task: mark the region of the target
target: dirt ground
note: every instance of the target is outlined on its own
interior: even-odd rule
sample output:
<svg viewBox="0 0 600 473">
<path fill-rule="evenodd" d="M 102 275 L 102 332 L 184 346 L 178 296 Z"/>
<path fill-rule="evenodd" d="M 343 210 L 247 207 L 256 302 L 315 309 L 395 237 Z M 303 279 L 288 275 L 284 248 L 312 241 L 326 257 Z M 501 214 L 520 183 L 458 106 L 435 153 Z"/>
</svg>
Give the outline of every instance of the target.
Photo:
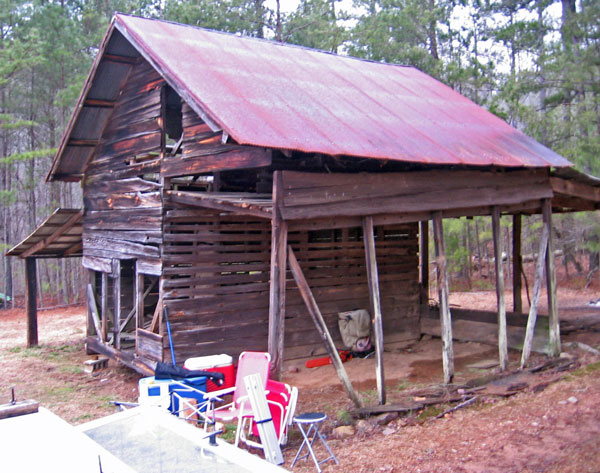
<svg viewBox="0 0 600 473">
<path fill-rule="evenodd" d="M 400 473 L 487 472 L 600 472 L 600 358 L 571 345 L 575 340 L 600 349 L 600 332 L 597 325 L 590 330 L 574 332 L 563 337 L 564 357 L 574 363 L 567 371 L 531 374 L 526 380 L 526 388 L 511 396 L 482 394 L 468 407 L 434 418 L 457 402 L 422 409 L 385 421 L 375 416 L 360 420 L 352 417 L 353 404 L 346 397 L 331 366 L 307 369 L 300 362 L 286 368 L 285 381 L 300 388 L 298 412 L 319 411 L 329 415 L 323 430 L 329 434 L 328 441 L 339 460 L 339 465 L 329 462 L 323 465 L 324 472 L 396 472 Z M 136 401 L 139 375 L 112 362 L 94 378 L 83 372 L 85 313 L 81 306 L 39 312 L 40 347 L 25 349 L 25 313 L 21 310 L 0 311 L 0 403 L 10 400 L 10 388 L 14 386 L 18 399 L 33 398 L 74 425 L 116 412 L 109 400 Z M 441 340 L 428 338 L 384 354 L 388 405 L 414 401 L 417 393 L 442 390 Z M 456 385 L 467 385 L 474 379 L 496 374 L 497 348 L 476 343 L 455 343 Z M 366 405 L 376 405 L 375 361 L 371 359 L 353 359 L 344 365 Z M 579 317 L 583 311 L 575 309 L 598 297 L 598 291 L 560 288 L 558 297 L 562 320 Z M 495 309 L 495 292 L 486 291 L 475 293 L 454 293 L 450 305 L 483 309 Z M 300 442 L 299 433 L 292 429 L 284 455 L 288 469 Z M 335 439 L 333 428 L 348 424 L 354 424 L 355 434 L 345 439 Z M 310 460 L 296 465 L 294 472 L 316 471 Z M 586 308 L 585 317 L 600 322 L 600 311 Z M 511 370 L 518 368 L 519 352 L 510 351 Z M 545 363 L 546 357 L 535 355 L 532 364 Z"/>
</svg>

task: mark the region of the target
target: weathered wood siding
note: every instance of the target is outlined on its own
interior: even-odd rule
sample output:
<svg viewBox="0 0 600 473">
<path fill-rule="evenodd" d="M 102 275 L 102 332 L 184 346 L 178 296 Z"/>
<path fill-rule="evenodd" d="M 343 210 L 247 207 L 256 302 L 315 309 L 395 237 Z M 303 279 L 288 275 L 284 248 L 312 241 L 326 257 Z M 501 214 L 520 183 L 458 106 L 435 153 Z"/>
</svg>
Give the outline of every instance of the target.
<svg viewBox="0 0 600 473">
<path fill-rule="evenodd" d="M 248 217 L 229 215 L 207 210 L 172 209 L 166 212 L 163 254 L 163 300 L 168 308 L 177 360 L 221 352 L 237 356 L 242 350 L 267 350 L 269 293 L 270 245 L 270 223 L 265 220 Z M 370 307 L 363 245 L 360 229 L 324 233 L 298 232 L 290 234 L 289 239 L 336 341 L 341 343 L 337 322 L 337 312 Z M 414 224 L 377 229 L 377 252 L 380 274 L 385 336 L 388 343 L 417 338 L 419 334 L 418 319 L 418 287 L 417 228 Z M 286 328 L 284 359 L 292 359 L 324 352 L 324 348 L 290 275 L 287 293 Z"/>
<path fill-rule="evenodd" d="M 367 279 L 365 252 L 361 228 L 339 230 L 291 232 L 288 238 L 337 346 L 342 346 L 337 323 L 337 312 L 359 309 L 369 309 L 369 291 Z M 383 316 L 384 342 L 388 346 L 394 343 L 419 338 L 418 243 L 417 237 L 418 229 L 416 224 L 376 227 L 376 253 L 381 295 L 381 308 Z M 286 292 L 285 359 L 289 359 L 327 353 L 311 319 L 307 313 L 293 279 L 288 278 L 288 288 Z"/>
<path fill-rule="evenodd" d="M 262 149 L 222 142 L 223 131 L 212 131 L 208 125 L 184 102 L 182 108 L 182 121 L 183 133 L 181 145 L 182 152 L 174 156 L 166 156 L 160 173 L 165 177 L 181 176 L 248 168 L 255 168 L 271 165 L 271 155 Z"/>
<path fill-rule="evenodd" d="M 92 266 L 95 260 L 99 266 L 105 259 L 135 259 L 156 262 L 159 257 L 159 245 L 161 241 L 162 207 L 158 175 L 160 168 L 162 140 L 161 119 L 161 91 L 164 81 L 148 63 L 142 62 L 133 67 L 125 82 L 107 125 L 89 163 L 84 180 L 84 199 L 85 213 L 83 221 L 83 241 L 84 265 Z"/>
</svg>

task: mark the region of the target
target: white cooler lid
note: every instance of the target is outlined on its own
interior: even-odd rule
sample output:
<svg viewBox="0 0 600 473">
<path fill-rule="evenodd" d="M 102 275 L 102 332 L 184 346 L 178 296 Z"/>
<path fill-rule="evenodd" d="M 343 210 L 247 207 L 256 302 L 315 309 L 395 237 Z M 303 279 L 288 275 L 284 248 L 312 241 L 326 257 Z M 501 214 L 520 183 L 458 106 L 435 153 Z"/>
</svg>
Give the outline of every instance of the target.
<svg viewBox="0 0 600 473">
<path fill-rule="evenodd" d="M 208 369 L 232 365 L 232 357 L 226 354 L 217 354 L 219 355 L 214 355 L 199 357 L 190 358 L 186 359 L 184 363 L 184 367 L 189 370 L 204 370 Z"/>
</svg>

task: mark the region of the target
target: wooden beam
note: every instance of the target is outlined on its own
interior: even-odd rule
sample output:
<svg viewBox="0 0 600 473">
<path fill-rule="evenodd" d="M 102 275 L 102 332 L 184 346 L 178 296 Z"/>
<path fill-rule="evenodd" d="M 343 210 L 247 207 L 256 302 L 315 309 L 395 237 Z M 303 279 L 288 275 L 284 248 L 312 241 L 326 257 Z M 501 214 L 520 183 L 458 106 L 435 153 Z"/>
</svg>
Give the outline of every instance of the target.
<svg viewBox="0 0 600 473">
<path fill-rule="evenodd" d="M 419 222 L 419 236 L 420 274 L 421 304 L 428 304 L 429 296 L 429 220 L 424 220 Z"/>
<path fill-rule="evenodd" d="M 95 330 L 97 339 L 101 339 L 102 333 L 101 325 L 99 317 L 98 309 L 92 284 L 88 283 L 87 288 L 87 301 L 88 307 Z"/>
<path fill-rule="evenodd" d="M 73 215 L 63 224 L 50 235 L 42 240 L 38 242 L 26 251 L 22 253 L 21 258 L 26 258 L 45 248 L 50 244 L 55 241 L 61 236 L 69 229 L 79 220 L 80 220 L 83 214 L 83 211 L 79 211 L 79 212 Z"/>
<path fill-rule="evenodd" d="M 546 267 L 547 293 L 549 324 L 549 341 L 550 351 L 552 356 L 559 356 L 561 350 L 560 333 L 559 318 L 557 302 L 556 274 L 552 224 L 552 210 L 551 201 L 548 199 L 543 202 L 542 208 L 543 224 L 548 230 L 548 244 L 546 254 Z"/>
<path fill-rule="evenodd" d="M 374 228 L 372 216 L 363 217 L 363 237 L 365 249 L 367 273 L 372 318 L 372 322 L 374 330 L 376 355 L 376 379 L 379 405 L 386 404 L 386 395 L 383 356 L 384 346 L 384 342 L 380 292 L 378 270 L 376 257 Z"/>
<path fill-rule="evenodd" d="M 436 274 L 440 308 L 440 318 L 443 349 L 443 364 L 444 382 L 447 384 L 451 383 L 454 375 L 454 362 L 452 332 L 451 315 L 449 305 L 449 294 L 447 274 L 447 265 L 443 232 L 442 214 L 438 211 L 433 213 L 434 247 L 435 245 L 437 269 Z"/>
<path fill-rule="evenodd" d="M 344 368 L 338 351 L 335 346 L 325 322 L 304 275 L 291 246 L 288 246 L 288 262 L 302 298 L 316 326 L 317 330 L 323 341 L 337 373 L 347 394 L 357 408 L 361 408 L 362 404 L 357 394 L 354 390 L 350 380 Z"/>
<path fill-rule="evenodd" d="M 521 237 L 522 231 L 522 214 L 515 214 L 513 217 L 513 232 L 512 236 L 513 250 L 513 312 L 522 313 L 523 309 L 522 300 L 522 275 L 523 269 L 522 246 L 522 241 Z"/>
<path fill-rule="evenodd" d="M 184 143 L 183 155 L 173 156 L 163 162 L 161 170 L 161 175 L 165 177 L 173 177 L 216 172 L 217 171 L 245 169 L 260 168 L 272 165 L 272 155 L 270 150 L 256 147 L 243 147 L 232 145 L 221 145 L 220 149 L 212 149 L 207 150 L 200 148 L 195 150 L 192 145 Z"/>
<path fill-rule="evenodd" d="M 68 256 L 80 254 L 82 252 L 83 244 L 81 240 L 63 252 L 63 257 L 68 257 Z"/>
<path fill-rule="evenodd" d="M 495 205 L 492 209 L 492 228 L 494 248 L 495 269 L 496 277 L 497 310 L 498 320 L 498 337 L 499 363 L 501 371 L 505 371 L 508 366 L 508 348 L 507 333 L 506 310 L 504 289 L 503 253 L 500 220 L 500 209 Z"/>
<path fill-rule="evenodd" d="M 314 219 L 296 220 L 288 221 L 288 231 L 317 230 L 326 229 L 359 227 L 361 224 L 361 217 L 355 216 L 347 216 L 343 217 L 331 217 Z M 375 226 L 391 225 L 395 224 L 410 223 L 432 219 L 432 212 L 428 211 L 418 212 L 386 213 L 373 216 Z M 443 218 L 454 218 L 466 216 L 483 216 L 490 215 L 491 209 L 489 205 L 487 206 L 465 207 L 445 210 L 442 212 Z M 541 208 L 541 199 L 535 199 L 517 204 L 499 206 L 503 214 L 528 213 L 538 213 Z"/>
<path fill-rule="evenodd" d="M 524 368 L 528 361 L 531 351 L 537 318 L 537 309 L 540 293 L 544 268 L 545 256 L 548 248 L 549 232 L 548 226 L 545 223 L 542 228 L 542 233 L 539 245 L 535 277 L 534 289 L 529 311 L 528 319 L 525 337 L 523 344 L 523 349 L 521 359 L 521 369 Z"/>
<path fill-rule="evenodd" d="M 356 174 L 322 174 L 287 171 L 283 172 L 285 192 L 282 214 L 286 220 L 372 215 L 388 213 L 403 213 L 448 210 L 497 205 L 517 205 L 529 201 L 553 197 L 546 170 L 528 170 L 503 173 L 494 173 L 483 171 L 438 171 L 391 173 L 380 175 Z"/>
<path fill-rule="evenodd" d="M 95 147 L 99 144 L 99 140 L 91 140 L 75 139 L 71 139 L 67 142 L 67 146 L 80 147 Z"/>
<path fill-rule="evenodd" d="M 135 324 L 136 328 L 143 328 L 144 306 L 144 299 L 147 294 L 148 293 L 144 293 L 144 274 L 138 272 L 136 267 L 135 290 L 135 320 L 136 320 Z M 154 284 L 150 285 L 153 286 Z"/>
<path fill-rule="evenodd" d="M 558 194 L 562 194 L 571 197 L 575 197 L 596 202 L 600 202 L 600 188 L 591 186 L 583 183 L 572 180 L 559 178 L 560 177 L 550 177 L 550 183 L 553 191 Z"/>
<path fill-rule="evenodd" d="M 90 107 L 103 108 L 114 108 L 116 101 L 97 99 L 86 98 L 84 102 L 84 106 Z"/>
<path fill-rule="evenodd" d="M 135 65 L 140 61 L 140 57 L 132 57 L 113 54 L 109 54 L 105 53 L 101 58 L 102 61 L 117 63 Z"/>
<path fill-rule="evenodd" d="M 287 258 L 287 224 L 282 218 L 279 208 L 282 197 L 282 180 L 280 171 L 275 171 L 273 175 L 273 208 L 271 224 L 271 252 L 270 275 L 269 319 L 268 350 L 271 356 L 271 377 L 277 380 L 281 379 L 284 347 L 285 325 L 285 301 Z"/>
<path fill-rule="evenodd" d="M 102 336 L 101 338 L 103 342 L 106 342 L 108 338 L 108 280 L 108 273 L 102 271 L 101 276 L 101 324 Z"/>
<path fill-rule="evenodd" d="M 121 268 L 119 260 L 113 260 L 113 273 L 112 275 L 114 279 L 113 286 L 113 344 L 115 349 L 120 350 L 120 323 L 121 301 Z"/>
<path fill-rule="evenodd" d="M 39 345 L 38 344 L 38 334 L 37 311 L 37 283 L 36 258 L 25 258 L 26 280 L 27 334 L 27 348 Z"/>
<path fill-rule="evenodd" d="M 163 305 L 163 299 L 162 292 L 160 292 L 158 301 L 154 312 L 152 321 L 148 331 L 156 333 L 160 326 L 162 321 Z"/>
<path fill-rule="evenodd" d="M 272 219 L 272 212 L 264 207 L 255 203 L 228 200 L 226 195 L 221 196 L 209 193 L 175 191 L 165 191 L 165 196 L 168 201 L 175 203 L 198 207 L 225 211 L 237 214 L 254 216 L 266 219 Z"/>
<path fill-rule="evenodd" d="M 0 420 L 6 419 L 8 418 L 21 416 L 38 412 L 39 410 L 39 402 L 34 400 L 24 400 L 22 401 L 17 401 L 13 403 L 5 404 L 0 405 Z"/>
</svg>

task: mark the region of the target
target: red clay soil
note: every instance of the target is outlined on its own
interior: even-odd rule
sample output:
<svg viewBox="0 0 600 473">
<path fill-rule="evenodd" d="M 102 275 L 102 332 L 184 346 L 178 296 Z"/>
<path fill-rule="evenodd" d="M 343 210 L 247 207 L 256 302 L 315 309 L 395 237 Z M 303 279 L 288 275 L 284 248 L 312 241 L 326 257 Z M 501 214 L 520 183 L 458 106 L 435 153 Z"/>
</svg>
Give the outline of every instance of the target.
<svg viewBox="0 0 600 473">
<path fill-rule="evenodd" d="M 330 435 L 328 441 L 339 460 L 339 465 L 329 462 L 322 465 L 325 472 L 396 472 L 400 473 L 487 472 L 600 472 L 600 358 L 570 345 L 575 340 L 600 348 L 600 331 L 586 330 L 563 337 L 563 350 L 577 368 L 559 372 L 545 371 L 526 379 L 527 388 L 510 398 L 482 393 L 472 405 L 435 419 L 435 415 L 457 404 L 435 406 L 399 417 L 383 425 L 378 425 L 376 417 L 360 420 L 350 417 L 353 406 L 343 392 L 331 366 L 308 370 L 299 362 L 286 368 L 285 381 L 298 386 L 300 391 L 298 412 L 319 411 L 329 414 L 323 429 Z M 0 403 L 8 401 L 10 387 L 14 385 L 18 399 L 33 398 L 74 425 L 116 412 L 109 400 L 136 401 L 139 375 L 112 362 L 96 378 L 83 373 L 83 362 L 87 357 L 83 346 L 85 314 L 82 307 L 39 312 L 40 348 L 25 349 L 25 316 L 22 310 L 0 311 Z M 414 392 L 443 390 L 441 383 L 441 342 L 437 339 L 430 339 L 384 354 L 388 404 L 414 400 Z M 456 369 L 456 385 L 496 374 L 497 348 L 475 343 L 455 343 Z M 355 359 L 344 365 L 366 404 L 376 405 L 374 360 Z M 451 303 L 465 307 L 493 309 L 496 300 L 493 292 L 453 294 Z M 596 297 L 594 291 L 561 289 L 559 293 L 560 307 L 579 306 Z M 292 429 L 288 446 L 283 450 L 287 469 L 300 443 L 299 433 Z M 332 433 L 334 427 L 352 423 L 357 433 L 346 439 L 335 439 Z M 317 471 L 309 460 L 295 465 L 294 472 L 310 472 Z M 517 368 L 519 353 L 511 351 L 511 369 Z M 577 317 L 578 311 L 561 311 L 561 317 Z M 543 363 L 547 358 L 537 354 L 532 363 Z"/>
</svg>

